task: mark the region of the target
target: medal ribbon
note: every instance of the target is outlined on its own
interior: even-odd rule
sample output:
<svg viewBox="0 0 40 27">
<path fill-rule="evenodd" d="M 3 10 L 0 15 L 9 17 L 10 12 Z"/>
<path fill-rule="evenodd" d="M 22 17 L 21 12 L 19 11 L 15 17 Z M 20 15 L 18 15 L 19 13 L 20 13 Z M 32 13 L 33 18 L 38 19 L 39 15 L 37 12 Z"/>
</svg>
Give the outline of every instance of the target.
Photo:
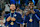
<svg viewBox="0 0 40 27">
<path fill-rule="evenodd" d="M 15 11 L 12 17 L 11 12 L 10 15 L 11 18 L 14 17 L 15 13 Z M 12 20 L 11 22 L 13 22 Z"/>
<path fill-rule="evenodd" d="M 28 15 L 30 16 L 30 19 L 32 19 L 32 14 Z"/>
<path fill-rule="evenodd" d="M 13 18 L 15 14 L 15 13 L 14 11 Z M 10 12 L 10 17 L 12 17 L 11 14 Z"/>
</svg>

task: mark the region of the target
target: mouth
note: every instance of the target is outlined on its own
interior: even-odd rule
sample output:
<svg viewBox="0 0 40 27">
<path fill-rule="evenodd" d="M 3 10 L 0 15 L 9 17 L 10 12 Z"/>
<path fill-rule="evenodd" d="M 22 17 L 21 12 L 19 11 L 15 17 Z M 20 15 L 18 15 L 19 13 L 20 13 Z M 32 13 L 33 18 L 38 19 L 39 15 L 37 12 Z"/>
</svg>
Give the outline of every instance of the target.
<svg viewBox="0 0 40 27">
<path fill-rule="evenodd" d="M 12 9 L 13 12 L 15 9 Z"/>
</svg>

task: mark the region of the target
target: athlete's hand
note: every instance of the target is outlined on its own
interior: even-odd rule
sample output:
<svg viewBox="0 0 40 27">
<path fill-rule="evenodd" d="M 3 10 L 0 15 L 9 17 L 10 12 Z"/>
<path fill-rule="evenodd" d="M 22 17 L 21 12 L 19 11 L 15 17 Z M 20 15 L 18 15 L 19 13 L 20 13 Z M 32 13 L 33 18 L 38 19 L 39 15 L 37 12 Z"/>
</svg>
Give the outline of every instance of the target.
<svg viewBox="0 0 40 27">
<path fill-rule="evenodd" d="M 34 10 L 31 10 L 31 13 L 34 14 L 35 14 Z"/>
<path fill-rule="evenodd" d="M 8 23 L 11 19 L 11 18 L 10 15 L 7 19 Z"/>
<path fill-rule="evenodd" d="M 11 21 L 15 21 L 16 20 L 13 16 L 11 19 Z"/>
</svg>

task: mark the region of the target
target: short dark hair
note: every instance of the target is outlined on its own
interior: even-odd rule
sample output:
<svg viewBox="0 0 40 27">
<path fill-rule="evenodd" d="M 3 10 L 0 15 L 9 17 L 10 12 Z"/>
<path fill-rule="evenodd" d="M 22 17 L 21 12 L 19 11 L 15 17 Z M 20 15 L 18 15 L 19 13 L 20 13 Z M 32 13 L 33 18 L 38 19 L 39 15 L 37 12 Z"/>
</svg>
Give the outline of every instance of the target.
<svg viewBox="0 0 40 27">
<path fill-rule="evenodd" d="M 30 0 L 28 4 L 30 3 L 34 3 L 31 1 Z"/>
</svg>

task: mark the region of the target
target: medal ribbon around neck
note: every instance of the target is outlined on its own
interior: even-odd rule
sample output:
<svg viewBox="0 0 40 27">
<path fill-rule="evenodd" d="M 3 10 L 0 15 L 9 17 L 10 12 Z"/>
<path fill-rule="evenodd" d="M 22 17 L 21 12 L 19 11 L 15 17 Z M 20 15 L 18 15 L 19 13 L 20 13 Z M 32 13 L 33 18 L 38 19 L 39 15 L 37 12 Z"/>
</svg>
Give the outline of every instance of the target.
<svg viewBox="0 0 40 27">
<path fill-rule="evenodd" d="M 15 13 L 14 11 L 13 18 L 15 14 Z M 10 12 L 10 16 L 11 18 L 11 14 Z"/>
<path fill-rule="evenodd" d="M 33 21 L 32 18 L 32 14 L 28 15 L 30 16 L 30 20 L 28 21 L 32 22 Z"/>
<path fill-rule="evenodd" d="M 32 14 L 28 15 L 30 16 L 30 19 L 32 19 Z"/>
<path fill-rule="evenodd" d="M 10 24 L 13 25 L 14 25 L 14 22 L 12 20 Z M 10 18 L 11 17 L 14 17 L 15 13 L 15 11 L 13 15 L 14 16 L 11 16 L 11 12 L 10 14 Z"/>
</svg>

